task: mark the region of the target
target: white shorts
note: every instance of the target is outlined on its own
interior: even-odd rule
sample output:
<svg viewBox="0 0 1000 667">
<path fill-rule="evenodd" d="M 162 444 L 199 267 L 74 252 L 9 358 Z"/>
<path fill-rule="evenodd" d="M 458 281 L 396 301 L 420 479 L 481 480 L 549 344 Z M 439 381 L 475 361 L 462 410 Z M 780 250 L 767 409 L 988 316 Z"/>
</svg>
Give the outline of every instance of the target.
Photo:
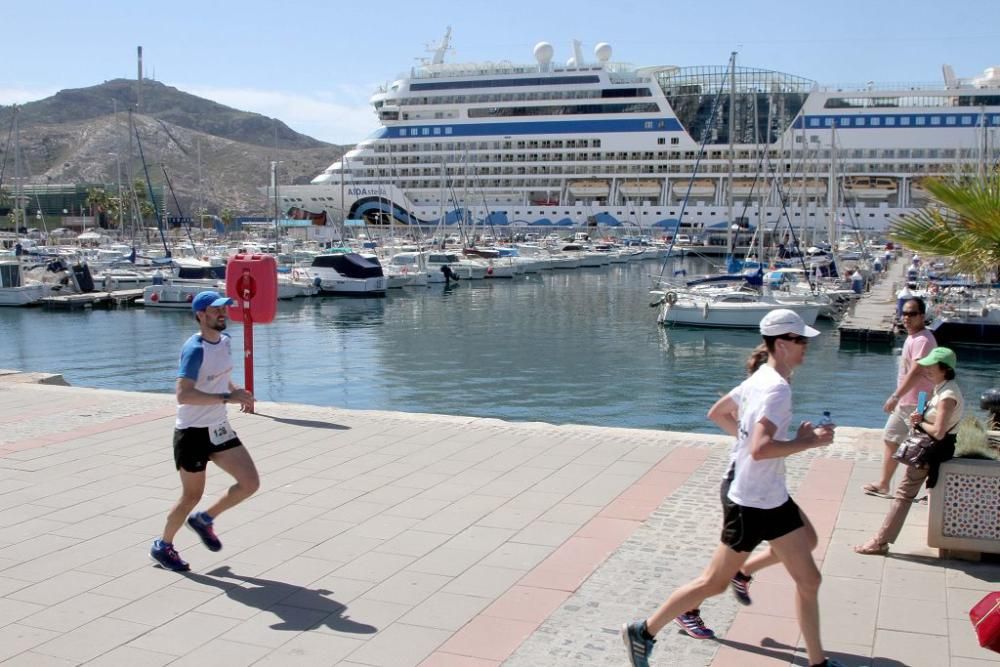
<svg viewBox="0 0 1000 667">
<path fill-rule="evenodd" d="M 906 438 L 910 430 L 909 417 L 916 409 L 916 405 L 904 405 L 898 404 L 888 418 L 884 428 L 883 437 L 884 441 L 893 443 L 898 445 Z"/>
</svg>

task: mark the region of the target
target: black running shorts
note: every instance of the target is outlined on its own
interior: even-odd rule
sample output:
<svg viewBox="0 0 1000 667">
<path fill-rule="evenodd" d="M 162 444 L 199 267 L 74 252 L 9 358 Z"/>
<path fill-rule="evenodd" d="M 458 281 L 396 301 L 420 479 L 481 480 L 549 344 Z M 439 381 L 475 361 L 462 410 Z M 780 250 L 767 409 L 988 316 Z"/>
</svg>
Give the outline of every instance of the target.
<svg viewBox="0 0 1000 667">
<path fill-rule="evenodd" d="M 210 440 L 208 428 L 191 427 L 184 429 L 175 429 L 174 433 L 173 446 L 175 465 L 178 470 L 182 469 L 188 472 L 202 472 L 206 469 L 207 463 L 214 453 L 242 446 L 241 442 L 237 436 L 219 445 L 214 445 Z"/>
<path fill-rule="evenodd" d="M 738 552 L 751 552 L 763 541 L 774 540 L 790 533 L 804 525 L 799 508 L 791 498 L 778 507 L 770 509 L 762 509 L 738 505 L 727 498 L 727 502 L 723 502 L 724 518 L 721 542 Z"/>
</svg>

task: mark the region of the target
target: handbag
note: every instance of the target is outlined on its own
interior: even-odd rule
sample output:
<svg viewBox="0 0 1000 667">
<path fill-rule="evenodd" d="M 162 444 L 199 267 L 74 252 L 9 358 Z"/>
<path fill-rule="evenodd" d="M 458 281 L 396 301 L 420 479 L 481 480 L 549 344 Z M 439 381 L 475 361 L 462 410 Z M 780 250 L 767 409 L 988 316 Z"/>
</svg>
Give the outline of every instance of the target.
<svg viewBox="0 0 1000 667">
<path fill-rule="evenodd" d="M 991 650 L 1000 653 L 1000 591 L 989 593 L 970 609 L 969 615 L 978 639 L 980 646 Z"/>
<path fill-rule="evenodd" d="M 893 455 L 894 459 L 908 466 L 920 469 L 928 467 L 928 456 L 936 442 L 930 435 L 915 427 L 910 432 L 906 438 L 897 448 Z"/>
</svg>

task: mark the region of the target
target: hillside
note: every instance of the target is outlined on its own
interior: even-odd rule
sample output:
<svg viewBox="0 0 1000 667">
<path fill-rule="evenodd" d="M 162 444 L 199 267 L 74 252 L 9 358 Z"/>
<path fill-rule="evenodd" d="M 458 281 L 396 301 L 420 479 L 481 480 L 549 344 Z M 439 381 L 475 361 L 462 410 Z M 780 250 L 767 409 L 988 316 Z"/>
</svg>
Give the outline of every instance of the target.
<svg viewBox="0 0 1000 667">
<path fill-rule="evenodd" d="M 346 148 L 322 142 L 296 132 L 277 119 L 233 109 L 153 81 L 143 81 L 143 106 L 133 117 L 151 177 L 156 185 L 165 182 L 161 165 L 165 166 L 183 212 L 193 211 L 201 191 L 203 204 L 211 213 L 227 209 L 244 214 L 270 212 L 270 207 L 258 189 L 270 183 L 270 161 L 280 160 L 279 183 L 305 183 L 340 157 Z M 136 177 L 142 176 L 142 166 L 134 134 L 132 138 L 132 160 L 128 160 L 130 139 L 127 109 L 135 103 L 135 82 L 119 79 L 92 87 L 62 91 L 46 99 L 19 106 L 18 117 L 24 168 L 34 183 L 116 183 L 120 159 L 123 181 L 130 172 Z M 0 107 L 0 131 L 5 142 L 11 120 L 13 107 Z M 6 146 L 0 143 L 0 159 L 4 158 Z M 199 190 L 199 150 L 202 185 Z M 118 101 L 118 113 L 115 117 L 113 100 Z M 176 212 L 176 206 L 171 199 L 169 209 Z"/>
</svg>

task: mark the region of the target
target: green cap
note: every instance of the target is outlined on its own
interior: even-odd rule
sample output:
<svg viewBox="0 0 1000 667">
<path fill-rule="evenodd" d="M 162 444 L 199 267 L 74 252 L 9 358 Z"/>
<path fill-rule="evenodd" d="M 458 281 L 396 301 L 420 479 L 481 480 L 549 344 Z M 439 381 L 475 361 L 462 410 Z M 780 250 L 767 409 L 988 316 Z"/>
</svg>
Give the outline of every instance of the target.
<svg viewBox="0 0 1000 667">
<path fill-rule="evenodd" d="M 956 354 L 950 348 L 944 347 L 935 347 L 924 357 L 916 362 L 922 366 L 930 366 L 938 363 L 942 363 L 952 369 L 955 369 L 957 362 Z"/>
</svg>

